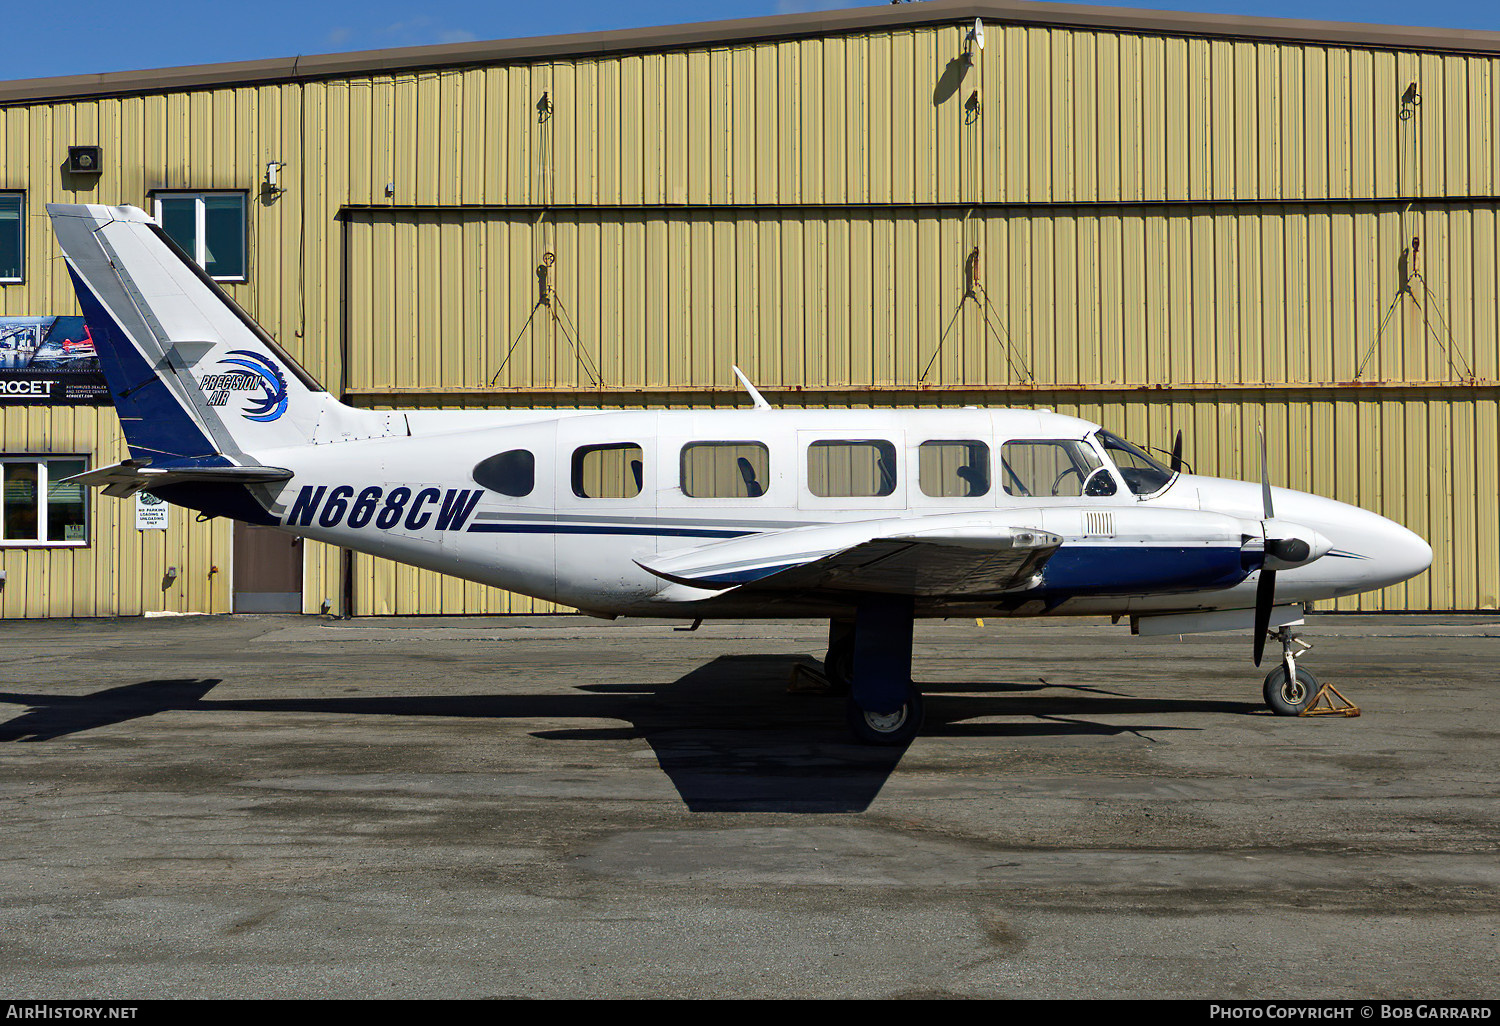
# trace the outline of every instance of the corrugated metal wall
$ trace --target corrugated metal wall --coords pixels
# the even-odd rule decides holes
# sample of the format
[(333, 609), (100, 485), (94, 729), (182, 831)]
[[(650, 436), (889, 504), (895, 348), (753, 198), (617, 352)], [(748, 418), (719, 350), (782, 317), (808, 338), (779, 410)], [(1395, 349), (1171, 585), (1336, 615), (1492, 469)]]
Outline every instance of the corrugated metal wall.
[[(1496, 380), (1500, 250), (1496, 206), (1364, 204), (1218, 205), (949, 209), (566, 210), (545, 215), (476, 211), (370, 211), (347, 216), (350, 297), (349, 336), (348, 388), (356, 394), (457, 393), (501, 388), (732, 388), (734, 364), (768, 387), (1308, 384)], [(539, 307), (538, 274), (545, 268), (550, 304)]]
[[(138, 615), (145, 612), (229, 612), (232, 533), (229, 521), (195, 522), (195, 512), (170, 506), (166, 530), (135, 530), (135, 501), (95, 497), (90, 503), (89, 546), (0, 550), (0, 568), (7, 569), (7, 578), (0, 588), (0, 618), (25, 617)], [(91, 453), (95, 468), (128, 457), (113, 409), (86, 407), (56, 408), (0, 408), (0, 451), (11, 454)], [(175, 578), (166, 577), (169, 566), (178, 569)]]
[[(997, 25), (971, 66), (958, 25), (583, 59), (0, 108), (0, 187), (28, 189), (28, 283), (0, 288), (0, 314), (69, 312), (74, 302), (40, 211), (47, 200), (145, 201), (151, 188), (240, 188), (252, 191), (250, 282), (231, 290), (319, 378), (365, 405), (705, 405), (731, 403), (735, 362), (782, 401), (805, 404), (1043, 404), (1103, 421), (1156, 445), (1188, 425), (1199, 471), (1256, 476), (1241, 446), (1264, 416), (1278, 480), (1381, 510), (1431, 537), (1438, 556), (1433, 572), (1412, 585), (1344, 604), (1361, 608), (1483, 608), (1497, 605), (1495, 422), (1500, 95), (1495, 57)], [(353, 560), (356, 611), (530, 611), (546, 606), (360, 557)], [(306, 609), (344, 594), (338, 558), (308, 544)], [(70, 142), (101, 141), (106, 163), (99, 182), (65, 180), (56, 167)], [(285, 161), (279, 198), (258, 191), (268, 160)], [(551, 303), (534, 312), (543, 265)], [(96, 533), (96, 548), (128, 541)]]

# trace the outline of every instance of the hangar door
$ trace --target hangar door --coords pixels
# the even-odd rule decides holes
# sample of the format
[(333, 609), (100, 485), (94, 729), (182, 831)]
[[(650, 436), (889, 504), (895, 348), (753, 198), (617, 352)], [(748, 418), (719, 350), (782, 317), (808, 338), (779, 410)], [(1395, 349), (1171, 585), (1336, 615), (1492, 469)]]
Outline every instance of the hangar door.
[[(1417, 311), (1394, 317), (1381, 335), (1381, 315), (1402, 280), (1401, 244), (1412, 233), (1397, 211), (1357, 206), (1342, 211), (1196, 207), (1168, 215), (1154, 208), (965, 211), (959, 208), (600, 207), (586, 209), (365, 210), (345, 213), (345, 390), (354, 404), (385, 408), (700, 406), (739, 402), (731, 364), (790, 405), (869, 405), (868, 387), (890, 390), (878, 400), (904, 405), (1041, 404), (1110, 425), (1136, 440), (1163, 447), (1184, 427), (1197, 471), (1256, 481), (1255, 431), (1266, 425), (1272, 480), (1373, 509), (1428, 537), (1437, 553), (1432, 572), (1382, 593), (1338, 600), (1338, 609), (1491, 608), (1496, 578), (1494, 390), (1458, 382)], [(1472, 210), (1433, 207), (1422, 212), (1421, 237), (1454, 240), (1446, 264), (1423, 248), (1429, 274), (1452, 277), (1443, 319), (1473, 314), (1454, 334), (1466, 340), (1462, 365), (1493, 379), (1495, 289), (1492, 265), (1496, 233)], [(352, 575), (355, 613), (548, 611), (550, 606), (358, 556)], [(1368, 388), (1348, 388), (1368, 355)]]
[[(505, 405), (505, 393), (487, 394), (490, 380), (506, 386), (592, 386), (598, 379), (596, 338), (588, 340), (593, 352), (576, 346), (576, 292), (555, 287), (554, 228), (535, 224), (536, 213), (383, 211), (353, 215), (345, 221), (347, 263), (344, 281), (348, 399), (359, 406), (429, 409)], [(560, 612), (550, 603), (354, 552), (349, 564), (354, 615)]]

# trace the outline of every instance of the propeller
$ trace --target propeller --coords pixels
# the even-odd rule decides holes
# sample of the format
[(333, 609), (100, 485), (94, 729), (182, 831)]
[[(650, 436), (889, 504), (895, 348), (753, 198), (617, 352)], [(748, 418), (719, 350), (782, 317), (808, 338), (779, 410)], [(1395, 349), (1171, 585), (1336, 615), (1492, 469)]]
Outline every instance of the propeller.
[(1182, 459), (1183, 445), (1183, 433), (1180, 428), (1176, 434), (1171, 453), (1170, 469), (1174, 474), (1180, 473), (1183, 465)]
[(1263, 513), (1261, 528), (1263, 537), (1262, 560), (1257, 584), (1254, 617), (1254, 659), (1257, 666), (1261, 663), (1275, 598), (1277, 568), (1295, 568), (1322, 557), (1333, 547), (1330, 540), (1309, 526), (1276, 520), (1267, 465), (1266, 443), (1263, 428), (1259, 432)]
[[(1258, 667), (1261, 663), (1268, 631), (1271, 612), (1274, 604), (1276, 571), (1263, 562), (1257, 587), (1254, 623), (1254, 664)], [(1271, 489), (1268, 478), (1265, 438), (1263, 428), (1259, 433), (1261, 465), (1261, 475), (1264, 521), (1274, 520), (1274, 510)], [(1270, 555), (1271, 540), (1266, 540), (1266, 556)]]
[[(1275, 515), (1268, 475), (1265, 437), (1262, 429), (1260, 435), (1261, 476), (1263, 507), (1263, 532), (1265, 536), (1262, 565), (1256, 593), (1254, 659), (1256, 667), (1260, 665), (1269, 628), (1271, 612), (1275, 602), (1276, 572), (1272, 560), (1293, 566), (1308, 561), (1313, 554), (1313, 545), (1303, 538), (1295, 536), (1276, 538), (1271, 537)], [(1319, 556), (1326, 548), (1320, 537), (1314, 534), (1321, 546)], [(1276, 525), (1283, 529), (1290, 525)]]

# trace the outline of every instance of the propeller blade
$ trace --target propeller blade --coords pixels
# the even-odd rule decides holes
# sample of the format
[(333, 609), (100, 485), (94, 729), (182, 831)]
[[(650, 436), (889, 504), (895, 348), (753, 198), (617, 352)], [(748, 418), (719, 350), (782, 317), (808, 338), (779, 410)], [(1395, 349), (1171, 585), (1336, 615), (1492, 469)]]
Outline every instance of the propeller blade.
[(1173, 473), (1180, 473), (1182, 466), (1183, 436), (1183, 432), (1179, 429), (1176, 434), (1171, 453), (1171, 459), (1170, 468)]
[(1273, 507), (1271, 488), (1268, 478), (1266, 447), (1263, 428), (1259, 430), (1260, 441), (1261, 475), (1262, 493), (1265, 519), (1273, 519), (1275, 515)]
[(1260, 572), (1256, 596), (1254, 650), (1254, 664), (1258, 667), (1261, 662), (1268, 632), (1271, 613), (1274, 604), (1276, 571), (1263, 567)]

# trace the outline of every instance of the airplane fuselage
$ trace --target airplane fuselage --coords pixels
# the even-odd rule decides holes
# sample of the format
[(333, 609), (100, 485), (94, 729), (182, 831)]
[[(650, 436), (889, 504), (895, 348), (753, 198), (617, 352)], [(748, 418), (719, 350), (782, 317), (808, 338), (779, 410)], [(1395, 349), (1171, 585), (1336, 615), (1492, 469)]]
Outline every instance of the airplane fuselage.
[[(425, 412), (404, 414), (410, 435), (253, 453), (260, 462), (293, 470), (292, 481), (266, 487), (262, 498), (278, 526), (308, 537), (605, 615), (664, 616), (827, 616), (842, 609), (838, 598), (783, 596), (774, 603), (669, 579), (645, 567), (675, 553), (771, 532), (841, 525), (908, 522), (913, 526), (1006, 524), (1033, 527), (1060, 536), (1064, 543), (1035, 585), (977, 599), (916, 601), (918, 615), (1086, 615), (1249, 608), (1255, 601), (1256, 569), (1242, 561), (1242, 549), (1260, 530), (1261, 489), (1257, 484), (1188, 474), (1127, 477), (1091, 422), (1043, 411), (1004, 409), (896, 410), (756, 410), (495, 413)], [(1306, 493), (1275, 488), (1277, 518), (1308, 528), (1331, 542), (1325, 557), (1281, 571), (1277, 602), (1301, 603), (1385, 587), (1412, 576), (1431, 561), (1427, 544), (1402, 526), (1360, 508)], [(1099, 467), (1019, 479), (1011, 466), (1022, 455), (1064, 441), (1089, 447)], [(754, 456), (753, 485), (737, 481), (734, 467), (703, 484), (692, 484), (693, 461), (720, 451)], [(475, 479), (477, 466), (503, 455), (529, 465), (529, 478), (506, 494)], [(955, 452), (967, 462), (962, 479), (940, 463)], [(879, 468), (860, 481), (861, 461), (871, 454)]]

